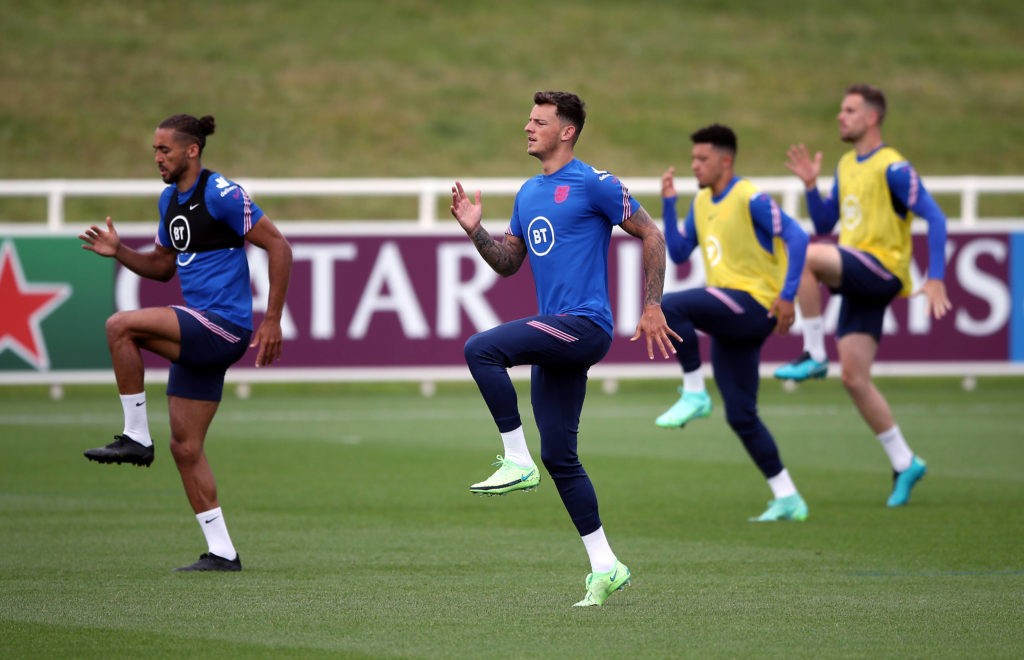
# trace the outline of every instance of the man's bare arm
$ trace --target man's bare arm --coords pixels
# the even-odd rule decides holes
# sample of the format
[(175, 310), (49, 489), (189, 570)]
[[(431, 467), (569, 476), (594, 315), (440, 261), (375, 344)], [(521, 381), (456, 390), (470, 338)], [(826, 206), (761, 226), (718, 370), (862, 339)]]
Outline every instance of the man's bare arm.
[(676, 352), (671, 340), (682, 342), (682, 338), (668, 325), (661, 307), (666, 261), (666, 250), (664, 236), (645, 209), (641, 207), (621, 225), (625, 231), (643, 241), (643, 263), (645, 275), (643, 312), (631, 341), (637, 341), (642, 335), (646, 335), (646, 347), (649, 358), (653, 360), (655, 345), (666, 360)]
[(452, 188), (452, 203), (450, 211), (470, 238), (485, 262), (501, 276), (506, 277), (516, 273), (524, 261), (526, 254), (525, 242), (510, 234), (506, 234), (503, 241), (497, 242), (481, 225), (482, 211), (481, 196), (478, 190), (472, 199), (466, 193), (459, 181)]
[(470, 235), (471, 240), (484, 260), (495, 272), (504, 277), (510, 276), (518, 271), (526, 257), (526, 247), (524, 242), (517, 237), (510, 234), (506, 234), (503, 241), (498, 242), (480, 225)]
[(664, 287), (664, 277), (666, 262), (666, 250), (664, 237), (661, 231), (644, 208), (640, 207), (633, 215), (621, 224), (622, 229), (643, 241), (643, 261), (645, 274), (644, 297), (644, 305), (659, 305), (661, 301)]

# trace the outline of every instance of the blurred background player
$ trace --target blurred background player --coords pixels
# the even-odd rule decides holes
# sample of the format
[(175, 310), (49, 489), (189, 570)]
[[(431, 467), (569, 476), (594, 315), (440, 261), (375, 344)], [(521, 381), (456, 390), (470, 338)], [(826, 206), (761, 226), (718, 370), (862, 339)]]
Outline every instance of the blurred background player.
[[(204, 451), (205, 436), (220, 403), (227, 368), (240, 359), (248, 347), (259, 347), (254, 366), (269, 365), (280, 357), (282, 341), (280, 322), (293, 259), (288, 242), (241, 187), (217, 173), (203, 168), (200, 161), (207, 137), (215, 131), (215, 118), (180, 114), (165, 119), (154, 133), (154, 158), (166, 187), (159, 200), (160, 218), (154, 250), (137, 252), (121, 243), (109, 217), (104, 230), (94, 224), (81, 235), (85, 249), (116, 260), (139, 276), (166, 282), (178, 273), (185, 305), (117, 312), (106, 321), (106, 333), (125, 418), (124, 430), (110, 444), (84, 452), (91, 461), (149, 466), (155, 457), (147, 418), (142, 348), (171, 361), (167, 391), (171, 435), (170, 448), (188, 498), (210, 549), (196, 562), (177, 570), (241, 571), (241, 561), (230, 538), (218, 500), (215, 480)], [(266, 313), (255, 334), (252, 330), (252, 291), (245, 249), (245, 240), (267, 251), (270, 286)]]
[(769, 195), (759, 192), (749, 181), (733, 174), (738, 142), (732, 129), (717, 123), (692, 133), (692, 168), (700, 189), (691, 204), (681, 232), (677, 225), (674, 167), (667, 170), (662, 179), (663, 214), (668, 251), (674, 263), (685, 263), (696, 246), (701, 248), (708, 286), (665, 295), (663, 309), (670, 326), (682, 339), (675, 349), (684, 374), (679, 400), (655, 421), (659, 427), (676, 428), (711, 414), (712, 402), (706, 391), (696, 330), (710, 336), (713, 374), (724, 402), (726, 420), (766, 479), (773, 496), (766, 511), (750, 521), (806, 520), (808, 508), (783, 464), (775, 440), (758, 415), (757, 402), (761, 346), (773, 331), (785, 334), (795, 320), (794, 303), (809, 237), (795, 220), (784, 213)]
[(503, 240), (497, 243), (481, 225), (482, 211), (479, 190), (471, 200), (458, 181), (453, 188), (451, 211), (485, 260), (499, 275), (510, 276), (517, 272), (529, 253), (540, 314), (506, 323), (472, 336), (465, 345), (466, 361), (500, 433), (504, 450), (497, 463), (498, 469), (489, 478), (470, 487), (471, 493), (496, 495), (537, 488), (541, 476), (526, 444), (515, 389), (506, 370), (515, 365), (532, 364), (531, 400), (541, 442), (541, 458), (587, 550), (593, 572), (586, 577), (587, 594), (574, 606), (596, 606), (630, 582), (630, 570), (613, 554), (601, 523), (595, 490), (577, 455), (577, 437), (589, 368), (603, 358), (611, 345), (613, 326), (608, 287), (608, 252), (612, 227), (617, 225), (643, 241), (645, 280), (645, 306), (633, 341), (646, 334), (648, 356), (653, 360), (655, 343), (665, 358), (669, 357), (671, 334), (660, 307), (665, 265), (665, 245), (660, 230), (619, 180), (574, 158), (574, 147), (585, 122), (584, 104), (577, 95), (565, 92), (538, 92), (526, 127), (528, 154), (540, 159), (543, 173), (527, 181), (516, 195), (512, 216)]
[(826, 376), (827, 368), (819, 282), (842, 297), (836, 335), (843, 384), (860, 413), (888, 455), (893, 469), (893, 488), (886, 504), (891, 507), (907, 504), (913, 487), (926, 473), (926, 463), (911, 450), (894, 419), (888, 403), (871, 379), (871, 370), (881, 337), (885, 310), (897, 295), (911, 295), (911, 223), (916, 216), (928, 222), (928, 277), (915, 295), (925, 293), (930, 311), (937, 320), (952, 308), (944, 286), (946, 217), (924, 187), (913, 167), (899, 152), (885, 144), (880, 130), (886, 114), (886, 99), (881, 89), (860, 84), (847, 87), (838, 116), (840, 138), (854, 147), (839, 159), (830, 194), (823, 200), (817, 187), (823, 153), (817, 152), (812, 160), (804, 144), (789, 147), (787, 165), (805, 184), (808, 210), (817, 234), (829, 234), (841, 219), (838, 243), (811, 243), (798, 295), (803, 331), (804, 353), (775, 372), (777, 378), (798, 381)]

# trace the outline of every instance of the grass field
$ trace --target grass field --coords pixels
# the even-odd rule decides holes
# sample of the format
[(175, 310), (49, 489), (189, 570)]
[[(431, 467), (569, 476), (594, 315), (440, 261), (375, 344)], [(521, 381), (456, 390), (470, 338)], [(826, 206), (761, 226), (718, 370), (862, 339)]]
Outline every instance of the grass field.
[[(770, 493), (717, 411), (679, 433), (656, 429), (651, 420), (673, 401), (673, 382), (625, 382), (614, 396), (592, 387), (581, 430), (581, 455), (598, 489), (604, 523), (613, 547), (634, 573), (633, 585), (600, 608), (574, 609), (588, 569), (585, 554), (549, 480), (535, 493), (496, 498), (473, 498), (465, 486), (486, 474), (500, 443), (471, 384), (443, 384), (435, 396), (423, 399), (412, 385), (254, 386), (251, 399), (226, 398), (207, 448), (219, 481), (222, 506), (246, 568), (241, 574), (180, 574), (171, 571), (206, 550), (167, 450), (162, 387), (150, 386), (152, 428), (160, 446), (152, 469), (90, 464), (80, 454), (121, 429), (114, 387), (73, 387), (61, 401), (51, 401), (43, 388), (0, 388), (0, 658), (213, 657), (1020, 657), (1024, 651), (1024, 454), (1020, 442), (1024, 418), (1024, 378), (981, 378), (975, 391), (965, 393), (954, 379), (885, 379), (881, 382), (911, 443), (929, 461), (930, 471), (903, 510), (884, 507), (890, 481), (886, 459), (832, 379), (785, 394), (775, 382), (764, 382), (761, 409), (812, 512), (807, 523), (752, 525), (746, 517), (760, 513)], [(527, 418), (532, 448), (537, 436)]]

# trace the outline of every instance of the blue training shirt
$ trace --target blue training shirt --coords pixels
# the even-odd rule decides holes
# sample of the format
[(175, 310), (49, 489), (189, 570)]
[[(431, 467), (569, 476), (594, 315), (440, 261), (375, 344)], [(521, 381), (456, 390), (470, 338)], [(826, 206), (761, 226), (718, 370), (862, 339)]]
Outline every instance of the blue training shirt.
[[(252, 330), (252, 292), (247, 259), (243, 247), (194, 252), (179, 252), (176, 256), (177, 270), (185, 303), (188, 307), (200, 311), (210, 311), (243, 328)], [(213, 171), (209, 177), (204, 196), (204, 202), (209, 213), (216, 221), (225, 223), (242, 238), (265, 214), (238, 184)], [(186, 204), (200, 181), (201, 176), (187, 192), (179, 193), (173, 183), (164, 189), (158, 203), (160, 218), (164, 217), (173, 195), (177, 194), (178, 203)], [(157, 232), (157, 244), (173, 249), (171, 240), (162, 221)]]
[(588, 317), (612, 336), (613, 323), (608, 284), (608, 252), (612, 227), (620, 224), (639, 209), (639, 204), (619, 180), (608, 172), (600, 171), (575, 158), (553, 174), (536, 176), (525, 182), (516, 196), (508, 233), (524, 240), (527, 246), (538, 301), (539, 315), (568, 314)]

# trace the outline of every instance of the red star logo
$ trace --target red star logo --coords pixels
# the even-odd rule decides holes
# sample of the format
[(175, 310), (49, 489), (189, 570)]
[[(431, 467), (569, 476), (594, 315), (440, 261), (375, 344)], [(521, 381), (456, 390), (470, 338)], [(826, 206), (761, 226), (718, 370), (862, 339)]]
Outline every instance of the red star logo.
[(39, 370), (49, 369), (49, 358), (40, 325), (41, 321), (57, 308), (71, 293), (71, 287), (66, 284), (51, 284), (27, 283), (16, 251), (10, 241), (5, 241), (0, 252), (0, 339), (0, 353), (9, 348)]

